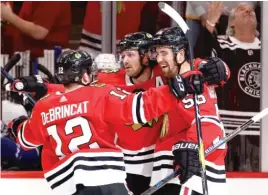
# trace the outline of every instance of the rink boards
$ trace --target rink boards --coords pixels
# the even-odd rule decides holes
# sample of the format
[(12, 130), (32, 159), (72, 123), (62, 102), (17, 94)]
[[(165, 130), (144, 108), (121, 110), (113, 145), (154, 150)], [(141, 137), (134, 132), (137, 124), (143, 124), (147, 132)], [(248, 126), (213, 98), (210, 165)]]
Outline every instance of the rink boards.
[[(3, 194), (14, 195), (20, 194), (21, 195), (53, 195), (53, 194), (45, 180), (43, 176), (42, 172), (36, 172), (1, 172), (1, 191)], [(252, 194), (261, 195), (267, 193), (268, 179), (268, 173), (250, 172), (227, 172), (227, 178), (229, 195), (236, 195), (240, 194), (247, 195), (254, 195)]]

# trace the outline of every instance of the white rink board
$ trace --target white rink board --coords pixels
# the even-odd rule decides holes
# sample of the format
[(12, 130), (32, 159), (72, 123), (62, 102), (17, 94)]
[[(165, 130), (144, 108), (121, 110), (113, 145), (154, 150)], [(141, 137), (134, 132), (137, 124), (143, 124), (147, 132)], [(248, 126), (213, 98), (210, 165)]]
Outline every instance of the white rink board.
[[(1, 178), (0, 183), (1, 194), (16, 195), (55, 195), (49, 187), (45, 179), (37, 178), (29, 179), (31, 178), (25, 178), (21, 179), (17, 178)], [(229, 195), (263, 195), (267, 194), (268, 178), (231, 178), (227, 180), (228, 183)]]

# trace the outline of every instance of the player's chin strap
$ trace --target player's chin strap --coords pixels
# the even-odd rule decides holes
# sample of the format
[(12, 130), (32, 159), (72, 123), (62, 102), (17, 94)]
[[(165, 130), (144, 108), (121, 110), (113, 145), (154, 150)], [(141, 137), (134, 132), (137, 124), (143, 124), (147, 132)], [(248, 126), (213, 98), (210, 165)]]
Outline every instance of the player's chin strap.
[(186, 57), (183, 61), (184, 62), (178, 63), (176, 60), (177, 65), (179, 68), (178, 72), (180, 72), (181, 67), (183, 63), (187, 61)]
[(139, 73), (135, 76), (133, 76), (130, 78), (133, 83), (134, 83), (132, 79), (134, 78), (135, 79), (139, 78), (143, 73), (146, 68), (150, 66), (148, 65), (150, 64), (146, 65), (142, 63), (144, 56), (144, 54), (139, 56), (141, 56), (140, 62), (141, 66), (141, 69)]
[(174, 59), (178, 67), (178, 74), (180, 74), (180, 70), (183, 63), (184, 64), (187, 60), (186, 58), (182, 61), (184, 62), (178, 63), (175, 56), (174, 58), (176, 59)]
[[(143, 73), (144, 71), (147, 67), (153, 69), (153, 67), (157, 64), (156, 60), (153, 60), (149, 59), (148, 64), (149, 65), (145, 65), (142, 63), (142, 59), (141, 58), (140, 63), (142, 68), (140, 72), (138, 73), (139, 74), (131, 78), (132, 83), (133, 82), (132, 78), (136, 79), (140, 77)], [(150, 76), (151, 78), (151, 75)]]
[(136, 79), (140, 77), (143, 73), (147, 66), (141, 63), (141, 69), (139, 73), (135, 76), (131, 77), (135, 79)]
[(186, 62), (188, 58), (187, 59), (186, 55), (184, 59), (183, 62), (179, 63), (178, 61), (177, 63), (177, 55), (180, 50), (184, 48), (181, 48), (178, 50), (177, 51), (173, 48), (172, 48), (174, 56), (174, 60), (176, 63), (178, 67), (178, 75), (180, 73), (181, 65), (185, 62)]

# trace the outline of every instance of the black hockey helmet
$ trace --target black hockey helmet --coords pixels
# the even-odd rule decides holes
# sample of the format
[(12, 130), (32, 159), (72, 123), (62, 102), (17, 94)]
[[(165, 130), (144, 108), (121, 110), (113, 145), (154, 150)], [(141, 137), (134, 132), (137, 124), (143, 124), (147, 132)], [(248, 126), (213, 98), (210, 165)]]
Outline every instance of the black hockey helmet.
[(165, 46), (170, 47), (173, 51), (175, 55), (182, 49), (185, 49), (186, 57), (187, 59), (188, 57), (188, 47), (189, 45), (188, 40), (180, 27), (168, 27), (170, 28), (165, 28), (158, 31), (155, 35), (153, 39), (154, 41), (154, 47), (159, 46)]
[[(147, 56), (149, 57), (148, 66), (143, 64), (142, 61), (142, 60), (144, 56), (149, 50), (153, 45), (154, 41), (153, 42), (153, 37), (150, 33), (144, 32), (134, 32), (136, 33), (132, 33), (125, 35), (123, 39), (119, 42), (118, 47), (118, 53), (120, 53), (124, 51), (125, 50), (136, 50), (139, 52), (140, 58), (140, 63), (142, 68), (140, 72), (134, 77), (132, 78), (138, 78), (144, 71), (146, 67), (148, 67), (153, 68), (157, 63), (155, 59), (151, 59), (151, 56)], [(121, 67), (123, 63), (121, 60)]]
[(144, 55), (153, 44), (153, 36), (150, 34), (146, 32), (134, 32), (136, 33), (132, 33), (125, 35), (123, 39), (119, 42), (118, 47), (118, 52), (120, 53), (125, 50), (138, 50), (139, 53), (141, 57), (144, 56)]
[(60, 84), (78, 83), (83, 84), (82, 82), (82, 78), (84, 74), (84, 73), (88, 73), (90, 76), (90, 81), (92, 82), (97, 72), (97, 67), (93, 61), (92, 57), (87, 52), (80, 50), (69, 50), (62, 52), (59, 56), (56, 61), (56, 64), (55, 75)]

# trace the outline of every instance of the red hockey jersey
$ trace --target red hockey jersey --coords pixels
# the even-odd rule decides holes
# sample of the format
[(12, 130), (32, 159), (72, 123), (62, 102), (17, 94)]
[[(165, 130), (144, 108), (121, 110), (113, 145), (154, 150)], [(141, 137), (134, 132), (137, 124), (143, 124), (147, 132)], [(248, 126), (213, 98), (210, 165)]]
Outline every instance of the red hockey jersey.
[[(193, 96), (189, 95), (182, 100), (183, 104), (178, 104), (175, 109), (168, 113), (168, 121), (166, 122), (167, 130), (166, 134), (163, 138), (158, 140), (155, 149), (153, 171), (150, 185), (153, 185), (174, 171), (174, 157), (172, 153), (172, 146), (176, 144), (179, 141), (189, 141), (197, 143), (197, 139), (195, 115)], [(214, 87), (205, 85), (204, 92), (202, 95), (198, 95), (198, 102), (200, 111), (202, 132), (204, 147), (207, 148), (221, 139), (224, 135), (224, 128), (218, 113), (217, 98)], [(226, 186), (225, 187), (226, 179), (224, 161), (226, 153), (226, 147), (225, 145), (211, 154), (206, 159), (206, 165), (209, 194), (219, 194), (220, 190), (224, 195)], [(185, 185), (191, 189), (202, 193), (201, 178), (197, 176), (193, 176)], [(170, 181), (170, 183), (180, 184), (178, 178), (177, 178)], [(200, 63), (199, 58), (194, 63)]]
[(58, 91), (59, 92), (64, 92), (65, 90), (63, 85), (61, 84), (55, 84), (45, 83), (47, 87), (48, 91), (47, 89), (47, 94), (49, 94), (54, 93)]
[[(109, 70), (102, 70), (98, 75), (98, 82), (101, 83), (107, 83), (111, 85), (118, 86), (131, 86), (135, 85), (131, 78), (126, 73), (125, 69), (117, 69), (113, 71)], [(152, 74), (149, 81), (152, 80), (155, 82), (153, 86), (152, 87), (164, 85), (165, 79), (163, 76), (161, 69), (159, 66), (155, 66), (152, 71)], [(139, 86), (143, 86), (146, 82), (138, 84)]]
[(25, 149), (31, 149), (43, 144), (42, 165), (45, 173), (45, 177), (52, 188), (59, 194), (73, 194), (76, 190), (76, 184), (83, 184), (86, 186), (96, 186), (114, 183), (124, 183), (126, 176), (122, 151), (116, 147), (114, 142), (116, 129), (110, 129), (108, 124), (135, 123), (145, 123), (162, 114), (172, 109), (174, 104), (177, 104), (177, 99), (170, 93), (170, 89), (166, 86), (161, 87), (142, 93), (127, 95), (122, 91), (108, 85), (98, 84), (86, 87), (81, 87), (73, 91), (65, 93), (61, 93), (49, 94), (41, 100), (37, 102), (33, 110), (30, 118), (19, 127), (18, 136), (18, 143)]
[[(111, 129), (116, 129), (118, 138), (116, 142), (117, 144), (122, 150), (124, 154), (124, 159), (127, 173), (128, 173), (150, 177), (152, 172), (153, 162), (153, 156), (155, 144), (160, 135), (161, 128), (162, 126), (163, 116), (157, 117), (145, 124), (135, 124), (131, 123), (119, 124), (111, 124), (109, 125)], [(159, 66), (157, 66), (153, 69), (151, 77), (149, 80), (142, 83), (136, 84), (133, 83), (130, 77), (126, 74), (124, 68), (116, 72), (101, 72), (98, 76), (100, 82), (112, 84), (121, 88), (131, 93), (134, 92), (147, 90), (153, 87), (163, 86), (165, 82), (165, 77), (162, 77), (162, 72)]]

